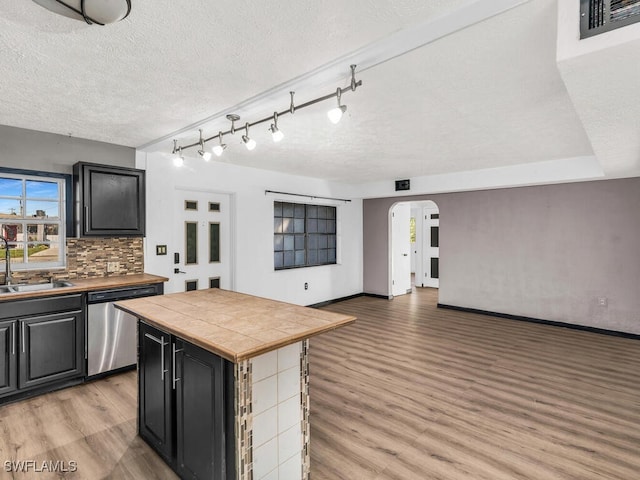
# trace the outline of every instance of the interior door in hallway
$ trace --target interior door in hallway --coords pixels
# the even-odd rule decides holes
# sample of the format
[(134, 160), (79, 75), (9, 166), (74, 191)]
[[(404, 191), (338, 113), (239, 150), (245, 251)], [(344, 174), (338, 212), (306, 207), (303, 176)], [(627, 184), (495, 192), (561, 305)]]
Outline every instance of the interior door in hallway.
[(176, 205), (176, 224), (174, 234), (174, 243), (177, 247), (174, 253), (174, 271), (167, 287), (170, 292), (178, 292), (216, 287), (233, 290), (231, 215), (231, 195), (206, 191), (193, 191), (177, 189), (175, 197)]
[(410, 252), (411, 248), (410, 237), (410, 212), (411, 208), (409, 203), (400, 203), (393, 207), (391, 213), (391, 265), (392, 277), (391, 294), (394, 296), (402, 295), (411, 291), (411, 273)]
[(423, 271), (424, 278), (422, 283), (426, 287), (430, 287), (439, 288), (439, 210), (435, 207), (424, 207), (423, 235)]

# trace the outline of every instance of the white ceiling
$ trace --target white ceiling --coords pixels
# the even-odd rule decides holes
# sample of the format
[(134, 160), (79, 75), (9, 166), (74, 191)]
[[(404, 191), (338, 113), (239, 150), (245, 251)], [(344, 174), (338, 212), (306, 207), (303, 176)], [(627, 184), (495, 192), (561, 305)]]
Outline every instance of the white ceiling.
[[(367, 182), (506, 167), (595, 155), (601, 143), (592, 143), (603, 131), (594, 127), (593, 109), (577, 108), (567, 88), (567, 72), (562, 77), (556, 61), (557, 0), (372, 0), (303, 2), (292, 0), (273, 2), (134, 0), (131, 15), (123, 21), (102, 28), (52, 14), (33, 2), (0, 0), (0, 62), (4, 67), (0, 84), (0, 124), (85, 138), (144, 149), (170, 151), (172, 137), (184, 144), (197, 142), (199, 125), (208, 137), (230, 126), (223, 114), (241, 113), (239, 126), (288, 108), (288, 89), (295, 87), (297, 104), (349, 84), (349, 62), (358, 63), (363, 86), (342, 96), (348, 107), (346, 118), (336, 127), (328, 122), (324, 112), (334, 105), (334, 99), (280, 118), (279, 125), (286, 136), (280, 144), (271, 143), (264, 124), (250, 130), (259, 145), (252, 153), (241, 147), (239, 135), (224, 137), (229, 146), (221, 161), (346, 182)], [(638, 175), (638, 163), (616, 157), (615, 176)], [(602, 73), (582, 82), (582, 97), (599, 88)], [(504, 12), (494, 16), (491, 9), (502, 8)], [(488, 18), (475, 24), (485, 11)], [(588, 76), (588, 67), (578, 73)]]

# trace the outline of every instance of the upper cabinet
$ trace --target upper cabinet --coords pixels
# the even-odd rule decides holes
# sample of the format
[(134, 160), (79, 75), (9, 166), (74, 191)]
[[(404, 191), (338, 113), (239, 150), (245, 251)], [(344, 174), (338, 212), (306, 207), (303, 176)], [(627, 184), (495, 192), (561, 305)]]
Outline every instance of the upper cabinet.
[(74, 165), (74, 224), (78, 236), (145, 236), (145, 170), (80, 162)]

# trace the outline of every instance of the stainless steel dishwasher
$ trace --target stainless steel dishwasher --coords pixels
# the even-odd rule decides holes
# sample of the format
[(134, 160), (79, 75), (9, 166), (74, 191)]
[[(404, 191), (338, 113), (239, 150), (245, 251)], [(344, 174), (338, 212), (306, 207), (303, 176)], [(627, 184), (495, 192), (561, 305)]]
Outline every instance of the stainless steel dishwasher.
[(163, 293), (163, 283), (90, 292), (87, 299), (88, 308), (87, 323), (87, 376), (89, 377), (135, 366), (137, 359), (137, 321), (136, 317), (115, 308), (113, 303), (120, 300), (159, 295)]

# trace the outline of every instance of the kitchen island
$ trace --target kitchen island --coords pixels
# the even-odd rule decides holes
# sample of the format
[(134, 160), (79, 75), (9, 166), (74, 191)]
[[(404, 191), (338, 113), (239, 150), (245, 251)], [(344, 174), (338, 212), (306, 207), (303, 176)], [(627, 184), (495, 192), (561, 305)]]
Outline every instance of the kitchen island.
[(220, 289), (211, 289), (117, 302), (115, 306), (139, 318), (139, 404), (138, 425), (140, 434), (182, 478), (211, 478), (229, 480), (309, 478), (309, 383), (308, 338), (355, 322), (355, 317), (307, 308)]

